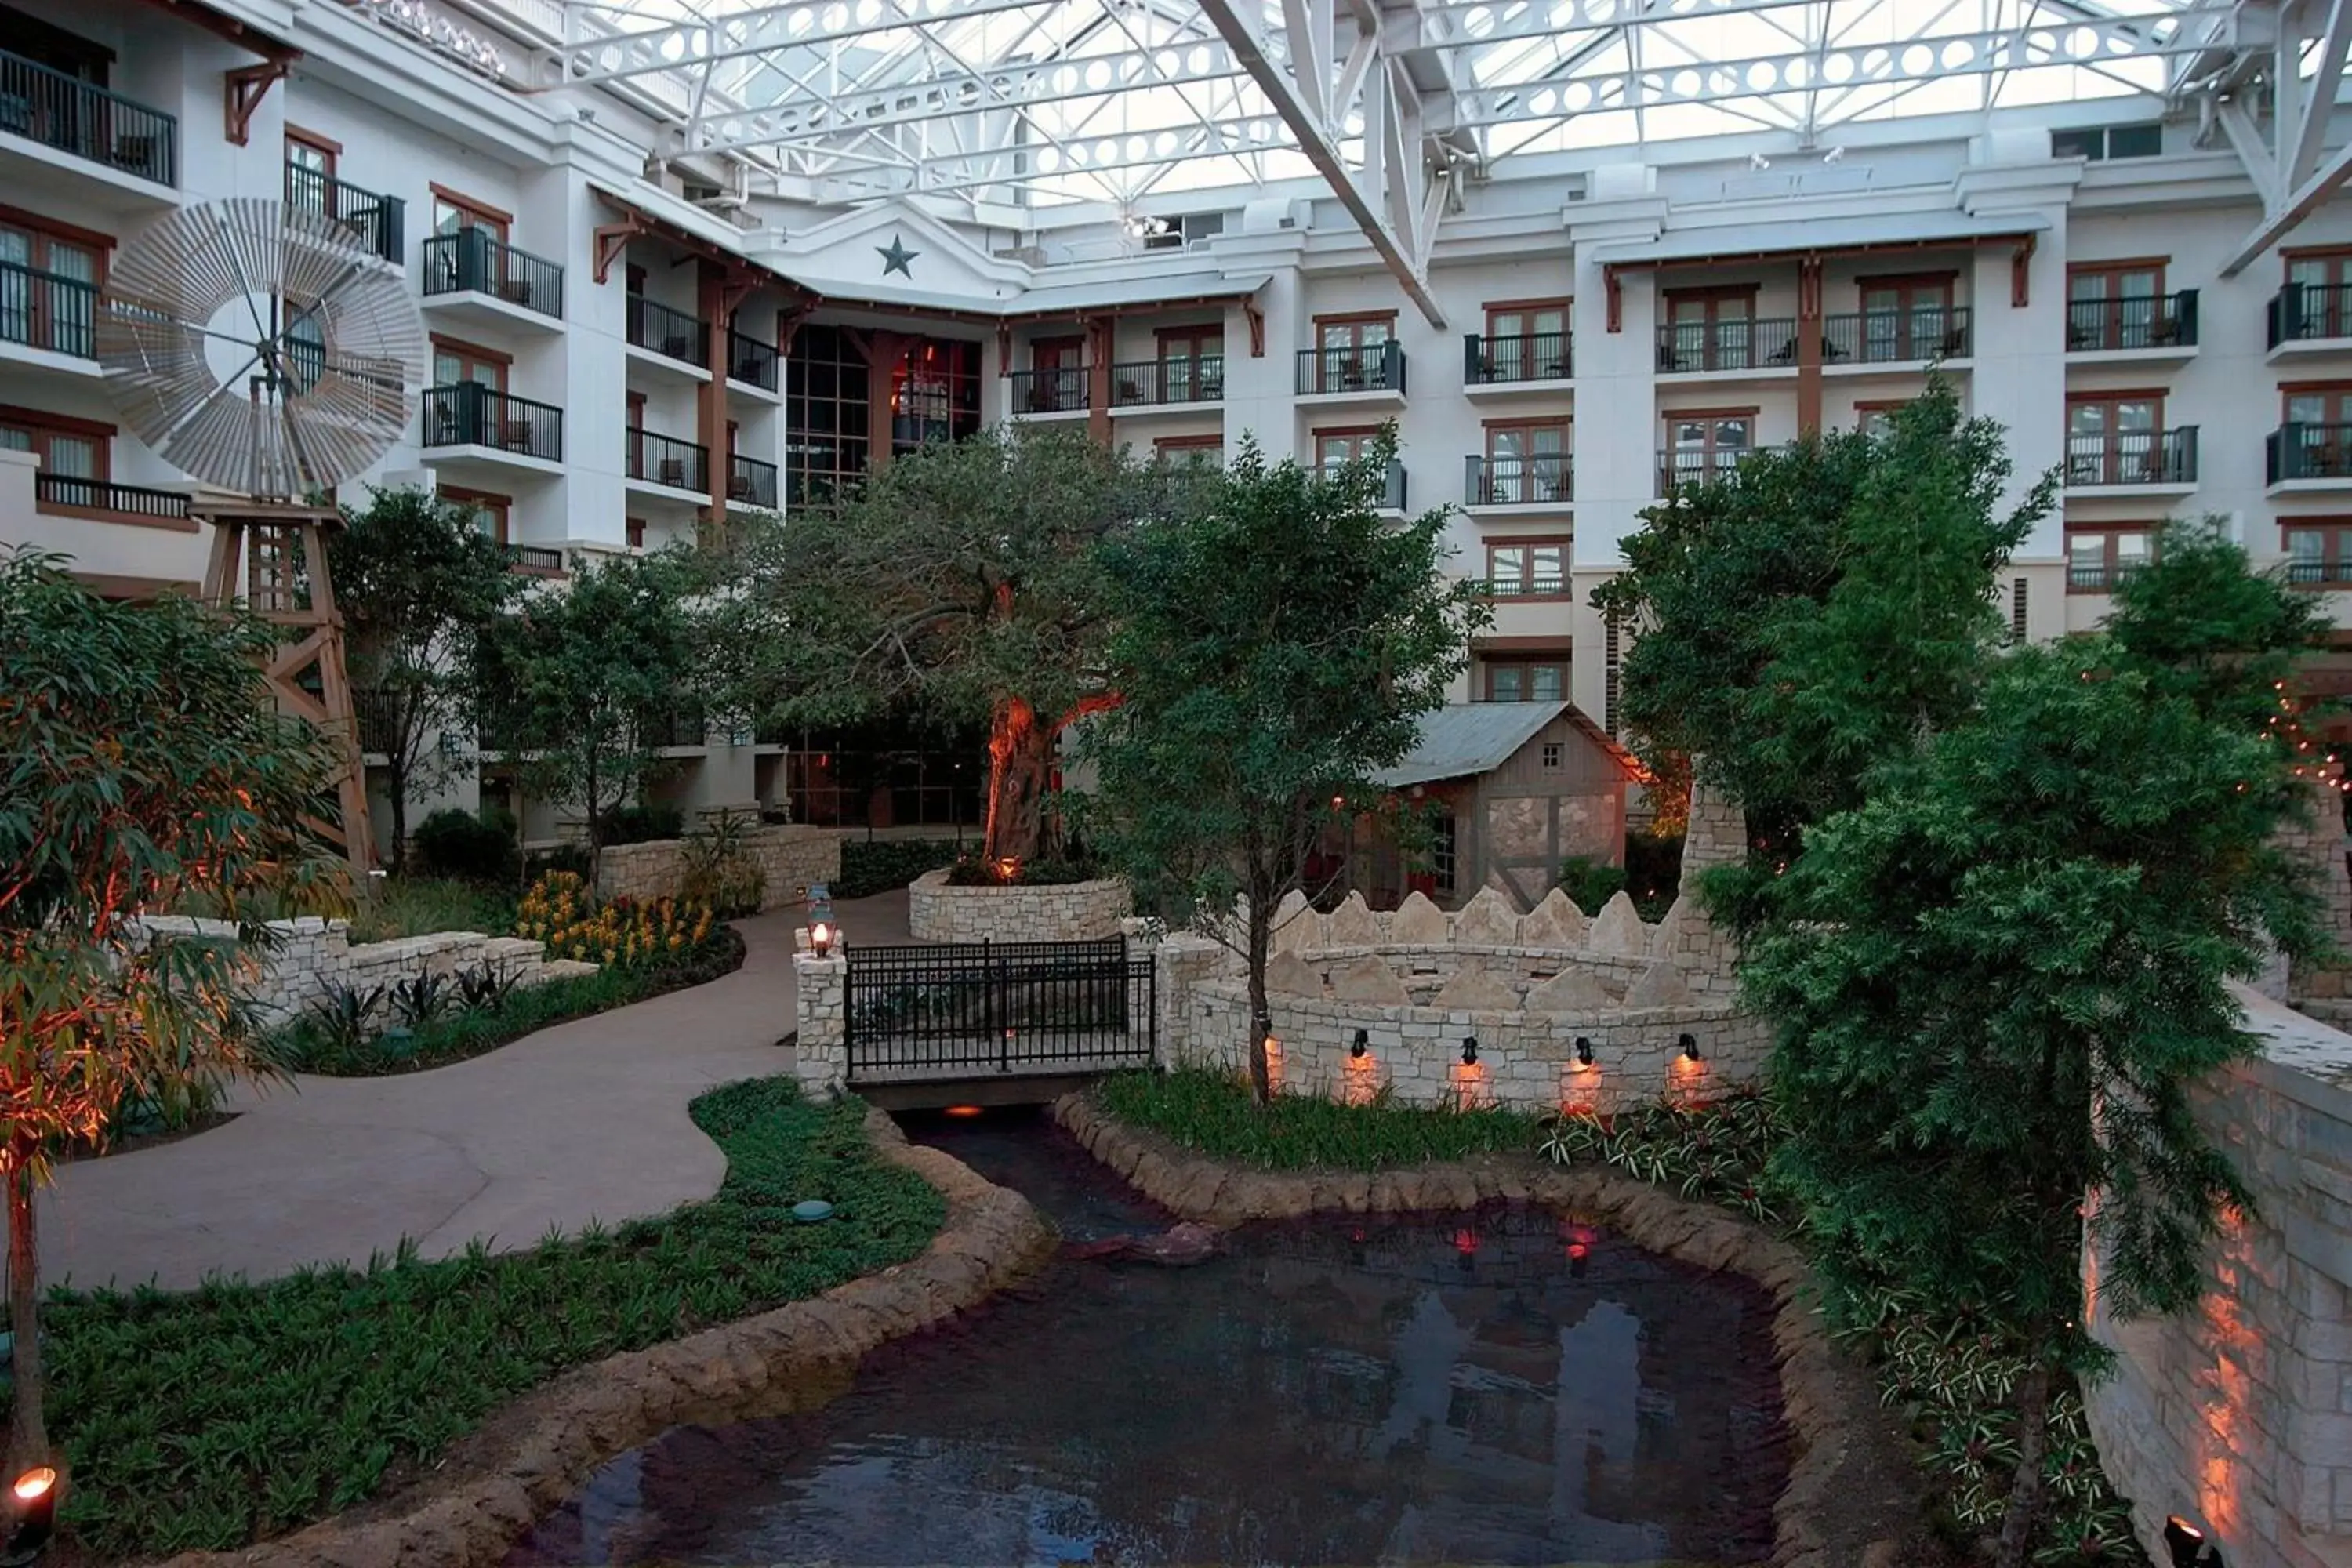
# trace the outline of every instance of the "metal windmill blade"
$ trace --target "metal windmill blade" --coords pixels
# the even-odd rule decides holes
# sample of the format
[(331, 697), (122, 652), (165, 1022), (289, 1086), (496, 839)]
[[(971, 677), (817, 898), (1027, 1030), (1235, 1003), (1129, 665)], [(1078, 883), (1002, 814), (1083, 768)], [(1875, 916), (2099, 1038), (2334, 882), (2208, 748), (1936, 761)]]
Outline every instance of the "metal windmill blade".
[(109, 393), (126, 423), (151, 448), (202, 482), (260, 500), (299, 500), (365, 471), (402, 436), (423, 372), (427, 340), (401, 271), (362, 246), (347, 227), (320, 213), (265, 199), (234, 198), (176, 210), (139, 235), (117, 254), (97, 310), (97, 349)]

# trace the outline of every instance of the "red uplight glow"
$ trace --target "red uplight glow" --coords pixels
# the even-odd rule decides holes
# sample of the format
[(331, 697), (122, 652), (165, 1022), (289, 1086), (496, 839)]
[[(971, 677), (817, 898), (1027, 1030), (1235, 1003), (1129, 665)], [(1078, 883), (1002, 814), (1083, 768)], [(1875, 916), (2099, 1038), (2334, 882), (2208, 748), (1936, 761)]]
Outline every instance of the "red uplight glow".
[(1567, 1249), (1567, 1257), (1572, 1261), (1582, 1261), (1590, 1256), (1590, 1247), (1585, 1243), (1578, 1241), (1570, 1244)]
[(1475, 1254), (1479, 1245), (1479, 1239), (1475, 1230), (1462, 1227), (1454, 1234), (1454, 1245), (1458, 1253), (1465, 1255)]
[(28, 1502), (38, 1500), (53, 1489), (58, 1479), (58, 1472), (51, 1467), (39, 1467), (26, 1471), (15, 1480), (12, 1489), (18, 1501)]
[(945, 1108), (944, 1113), (950, 1117), (962, 1119), (975, 1118), (982, 1114), (982, 1108), (978, 1105), (955, 1105)]

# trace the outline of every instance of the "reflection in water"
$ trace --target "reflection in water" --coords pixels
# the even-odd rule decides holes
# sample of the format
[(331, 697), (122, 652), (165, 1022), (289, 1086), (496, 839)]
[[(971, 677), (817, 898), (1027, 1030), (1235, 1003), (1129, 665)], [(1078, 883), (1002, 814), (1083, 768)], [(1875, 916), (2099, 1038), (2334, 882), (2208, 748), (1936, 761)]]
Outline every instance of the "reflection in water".
[[(1771, 1502), (1786, 1472), (1764, 1295), (1741, 1281), (1702, 1274), (1534, 1210), (1494, 1207), (1471, 1215), (1349, 1216), (1244, 1228), (1217, 1259), (1192, 1268), (1066, 1261), (954, 1326), (877, 1352), (848, 1394), (808, 1415), (680, 1430), (610, 1465), (515, 1552), (511, 1563), (1529, 1563), (1733, 1564), (1769, 1557)], [(1046, 1129), (1026, 1128), (1010, 1153), (938, 1138), (992, 1178), (1024, 1188), (1071, 1229), (1162, 1223), (1106, 1172), (1076, 1163), (1056, 1178)], [(1569, 1246), (1586, 1247), (1580, 1273), (1570, 1272)]]

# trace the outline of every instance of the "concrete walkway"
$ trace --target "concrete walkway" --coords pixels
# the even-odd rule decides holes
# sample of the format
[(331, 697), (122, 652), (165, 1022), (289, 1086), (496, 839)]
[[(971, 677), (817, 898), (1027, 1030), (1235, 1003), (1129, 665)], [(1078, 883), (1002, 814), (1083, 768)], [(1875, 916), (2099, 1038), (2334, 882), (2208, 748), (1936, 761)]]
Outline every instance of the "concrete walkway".
[[(529, 1247), (549, 1231), (656, 1214), (715, 1193), (726, 1162), (688, 1116), (688, 1103), (712, 1085), (789, 1070), (793, 1057), (775, 1043), (793, 1028), (794, 910), (738, 922), (749, 950), (743, 969), (713, 983), (541, 1031), (481, 1058), (425, 1072), (369, 1079), (302, 1077), (261, 1089), (240, 1084), (227, 1106), (242, 1113), (224, 1126), (173, 1144), (60, 1167), (40, 1206), (41, 1253), (46, 1282), (192, 1287), (212, 1272), (265, 1279), (312, 1262), (363, 1261), (413, 1237), (425, 1257), (449, 1256), (481, 1236), (500, 1250)], [(855, 942), (906, 941), (904, 892), (840, 905), (842, 929)]]

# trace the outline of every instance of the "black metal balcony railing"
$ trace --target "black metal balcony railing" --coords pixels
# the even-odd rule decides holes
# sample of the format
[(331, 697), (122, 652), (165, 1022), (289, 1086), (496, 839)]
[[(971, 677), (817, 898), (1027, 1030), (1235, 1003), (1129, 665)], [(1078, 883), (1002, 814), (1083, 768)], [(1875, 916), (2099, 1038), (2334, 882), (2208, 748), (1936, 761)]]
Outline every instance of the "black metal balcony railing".
[(562, 574), (565, 569), (564, 554), (561, 548), (514, 544), (506, 546), (509, 571), (516, 574), (556, 575)]
[(1472, 454), (1465, 458), (1465, 505), (1531, 505), (1566, 501), (1572, 494), (1572, 464), (1569, 453), (1540, 453), (1524, 456), (1485, 457)]
[[(1405, 510), (1407, 494), (1406, 473), (1401, 460), (1391, 459), (1386, 474), (1381, 494), (1375, 503), (1379, 510), (1398, 512)], [(1339, 461), (1328, 461), (1317, 466), (1314, 471), (1319, 476), (1328, 479), (1335, 477), (1344, 465)]]
[(392, 692), (379, 689), (355, 688), (352, 692), (359, 742), (363, 752), (387, 754), (392, 752), (400, 738), (398, 729), (403, 716), (401, 707)]
[(2352, 585), (2352, 560), (2315, 560), (2306, 558), (2293, 560), (2288, 563), (2287, 575), (2289, 583), (2302, 586), (2336, 586)]
[(2266, 437), (2266, 479), (2271, 486), (2294, 479), (2352, 479), (2352, 424), (2333, 423), (2324, 424), (2290, 421)]
[(778, 469), (774, 463), (735, 454), (730, 460), (728, 500), (756, 507), (773, 510), (777, 504)]
[(1752, 454), (1754, 447), (1719, 447), (1664, 448), (1658, 452), (1659, 471), (1658, 494), (1670, 496), (1682, 486), (1703, 483), (1728, 475), (1738, 463)]
[(2352, 283), (2316, 285), (2289, 282), (2268, 302), (2266, 312), (2269, 348), (2275, 348), (2284, 342), (2352, 337)]
[(317, 213), (344, 226), (373, 253), (396, 265), (403, 265), (404, 254), (404, 205), (400, 198), (362, 189), (315, 169), (289, 163), (285, 167), (285, 194), (288, 205)]
[(177, 122), (175, 117), (17, 55), (0, 51), (0, 132), (22, 136), (49, 147), (166, 185), (177, 184)]
[(1113, 406), (1143, 406), (1222, 400), (1223, 388), (1224, 362), (1222, 354), (1113, 364), (1111, 372)]
[(1295, 391), (1305, 395), (1385, 392), (1402, 395), (1406, 391), (1406, 359), (1401, 344), (1391, 342), (1300, 350), (1297, 355)]
[(1531, 381), (1558, 381), (1570, 379), (1572, 374), (1570, 333), (1558, 332), (1500, 336), (1464, 335), (1465, 386)]
[(552, 461), (562, 459), (562, 411), (560, 407), (513, 395), (486, 384), (468, 382), (428, 388), (423, 394), (424, 422), (423, 445), (427, 447), (474, 445)]
[(2102, 352), (2194, 346), (2198, 341), (2198, 290), (2191, 289), (2167, 295), (2143, 295), (2069, 300), (2066, 345), (2069, 352)]
[(1559, 574), (1524, 575), (1486, 579), (1481, 585), (1486, 596), (1499, 598), (1522, 597), (1557, 597), (1566, 595), (1569, 590), (1567, 578)]
[(1661, 374), (1729, 371), (1795, 366), (1800, 354), (1794, 319), (1764, 320), (1724, 320), (1662, 324), (1658, 329), (1657, 359)]
[(2113, 566), (2103, 563), (2070, 563), (2067, 569), (2067, 588), (2070, 593), (2111, 593), (2124, 579), (2145, 567), (2145, 561), (2117, 562)]
[(35, 477), (36, 505), (42, 510), (64, 508), (121, 516), (184, 521), (189, 516), (189, 499), (184, 493), (48, 472), (37, 472)]
[(626, 475), (630, 478), (707, 495), (709, 491), (708, 449), (703, 446), (646, 431), (633, 429), (626, 433)]
[(728, 379), (772, 392), (778, 388), (779, 352), (774, 346), (730, 328), (728, 334)]
[(2197, 426), (2187, 426), (2166, 431), (2114, 432), (2095, 435), (2072, 435), (2067, 439), (2065, 483), (2071, 488), (2195, 483), (2197, 477)]
[(497, 239), (486, 230), (470, 228), (428, 237), (423, 245), (423, 292), (426, 297), (464, 292), (479, 292), (560, 321), (563, 315), (563, 267)]
[(1088, 408), (1088, 369), (1081, 365), (1019, 371), (1009, 375), (1009, 410), (1016, 415), (1082, 412)]
[(1928, 362), (1967, 357), (1971, 349), (1970, 311), (1968, 307), (1923, 306), (1906, 310), (1881, 310), (1825, 316), (1822, 321), (1822, 358), (1824, 364)]
[(631, 293), (626, 300), (626, 341), (633, 345), (675, 360), (708, 369), (709, 360), (709, 327), (706, 321), (640, 295)]
[(94, 322), (97, 289), (90, 283), (6, 261), (0, 261), (0, 341), (82, 358), (94, 358)]

